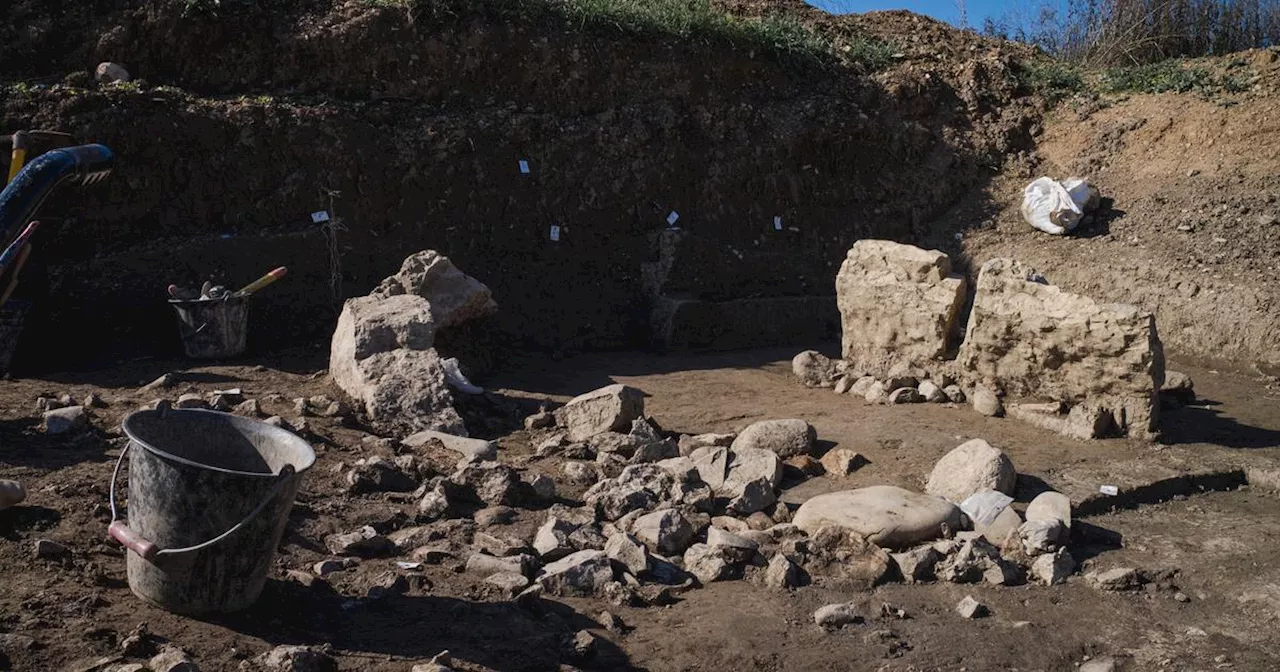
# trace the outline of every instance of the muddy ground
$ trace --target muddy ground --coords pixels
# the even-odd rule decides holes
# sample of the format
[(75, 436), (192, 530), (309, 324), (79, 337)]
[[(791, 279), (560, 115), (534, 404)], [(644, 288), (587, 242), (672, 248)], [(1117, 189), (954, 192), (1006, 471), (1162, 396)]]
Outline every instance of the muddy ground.
[[(849, 478), (789, 476), (783, 500), (795, 503), (818, 492), (886, 482), (919, 489), (936, 459), (969, 437), (981, 437), (1007, 451), (1020, 471), (1019, 501), (1049, 485), (1084, 503), (1085, 493), (1108, 480), (1135, 494), (1114, 512), (1106, 500), (1088, 499), (1071, 547), (1082, 572), (1128, 565), (1161, 579), (1133, 593), (1099, 592), (1077, 574), (1064, 586), (885, 585), (863, 593), (810, 586), (787, 592), (735, 580), (687, 592), (674, 605), (637, 608), (591, 599), (548, 599), (528, 608), (505, 601), (451, 562), (398, 571), (392, 559), (372, 560), (328, 578), (333, 592), (285, 577), (326, 557), (323, 536), (369, 523), (385, 530), (406, 526), (416, 503), (403, 495), (347, 495), (341, 466), (383, 449), (364, 442), (365, 432), (332, 419), (310, 417), (319, 461), (304, 482), (265, 594), (250, 611), (211, 622), (174, 616), (136, 599), (126, 585), (123, 553), (103, 540), (107, 480), (121, 445), (119, 418), (156, 397), (237, 386), (268, 411), (293, 418), (293, 397), (335, 392), (320, 372), (326, 364), (315, 350), (221, 366), (189, 368), (177, 361), (141, 360), (99, 371), (8, 381), (0, 390), (0, 478), (19, 478), (31, 492), (25, 505), (0, 513), (0, 631), (32, 638), (33, 645), (6, 637), (0, 669), (61, 670), (119, 655), (119, 642), (138, 624), (188, 650), (203, 670), (238, 670), (241, 661), (283, 643), (328, 644), (343, 670), (404, 671), (446, 649), (462, 670), (646, 669), (651, 670), (1069, 670), (1089, 658), (1114, 656), (1136, 670), (1276, 669), (1280, 656), (1274, 625), (1280, 616), (1280, 573), (1270, 561), (1280, 550), (1275, 496), (1260, 484), (1280, 461), (1280, 418), (1275, 414), (1276, 394), (1258, 377), (1173, 362), (1195, 378), (1199, 403), (1167, 415), (1161, 444), (1114, 440), (1080, 443), (1020, 424), (942, 405), (881, 406), (800, 386), (791, 376), (788, 349), (713, 355), (593, 354), (557, 361), (532, 357), (485, 381), (494, 395), (484, 436), (500, 437), (502, 461), (559, 476), (559, 458), (532, 459), (532, 435), (517, 427), (522, 414), (616, 380), (647, 391), (646, 409), (667, 431), (730, 431), (767, 417), (803, 417), (817, 427), (821, 448), (848, 447), (866, 455), (869, 462)], [(69, 440), (42, 435), (34, 400), (41, 393), (82, 395), (99, 392), (111, 406), (95, 412), (92, 434)], [(826, 634), (811, 623), (813, 609), (837, 600), (858, 602), (866, 622)], [(372, 583), (396, 570), (411, 580), (408, 594), (379, 600), (364, 599)], [(522, 508), (500, 534), (529, 538), (546, 513)], [(575, 658), (563, 643), (583, 628), (599, 636), (594, 659)], [(34, 560), (31, 546), (42, 537), (65, 543), (72, 555), (60, 560)], [(991, 617), (966, 622), (953, 609), (968, 594), (990, 606)], [(137, 388), (167, 371), (182, 371), (187, 382), (157, 394)], [(608, 632), (596, 619), (606, 609), (623, 620), (624, 631)], [(452, 456), (421, 454), (439, 470), (448, 470)], [(572, 503), (583, 491), (560, 482), (560, 497)], [(904, 609), (907, 619), (881, 616), (884, 602)]]

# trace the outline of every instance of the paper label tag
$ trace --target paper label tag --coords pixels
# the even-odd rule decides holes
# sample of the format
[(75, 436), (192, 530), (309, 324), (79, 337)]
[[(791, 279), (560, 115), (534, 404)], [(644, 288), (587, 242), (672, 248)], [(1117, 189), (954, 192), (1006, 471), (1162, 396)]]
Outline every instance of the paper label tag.
[(677, 221), (679, 220), (680, 216), (676, 211), (672, 211), (668, 216), (666, 221), (670, 226), (674, 226)]
[(330, 220), (330, 214), (326, 211), (319, 211), (311, 213), (311, 217), (314, 223), (321, 223), (326, 222)]
[(530, 169), (529, 164), (527, 160), (519, 160), (519, 169), (522, 174), (530, 174)]
[(780, 231), (783, 229), (783, 224), (782, 217), (778, 216), (774, 216), (774, 226), (775, 230)]
[(550, 230), (550, 239), (556, 242), (560, 241), (561, 235), (561, 227), (557, 225), (551, 225)]
[(1100, 493), (1110, 496), (1115, 496), (1119, 494), (1119, 487), (1112, 485), (1104, 485), (1100, 487)]

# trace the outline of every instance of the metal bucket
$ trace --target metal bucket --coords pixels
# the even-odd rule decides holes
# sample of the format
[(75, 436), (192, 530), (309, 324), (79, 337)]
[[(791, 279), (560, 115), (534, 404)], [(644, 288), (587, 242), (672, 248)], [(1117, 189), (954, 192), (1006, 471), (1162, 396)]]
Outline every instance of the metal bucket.
[[(256, 420), (211, 411), (193, 410), (137, 411), (126, 418), (122, 426), (130, 441), (116, 465), (110, 489), (112, 516), (109, 534), (127, 547), (127, 576), (134, 594), (167, 610), (181, 614), (229, 613), (253, 605), (262, 591), (303, 474), (314, 464), (315, 455), (307, 442), (288, 431)], [(129, 456), (129, 494), (127, 523), (117, 517), (116, 480), (125, 456)]]
[(210, 359), (236, 357), (246, 350), (248, 297), (228, 296), (220, 299), (183, 300), (173, 299), (168, 300), (177, 313), (181, 338), (186, 355), (191, 358)]

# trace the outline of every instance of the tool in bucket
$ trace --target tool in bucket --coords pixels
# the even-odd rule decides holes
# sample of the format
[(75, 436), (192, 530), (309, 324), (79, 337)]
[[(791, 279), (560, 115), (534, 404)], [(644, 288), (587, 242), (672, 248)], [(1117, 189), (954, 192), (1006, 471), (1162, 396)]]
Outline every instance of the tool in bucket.
[(168, 286), (169, 303), (173, 306), (179, 319), (180, 334), (186, 355), (193, 358), (223, 358), (237, 356), (244, 352), (247, 342), (247, 300), (255, 293), (285, 276), (288, 270), (283, 266), (275, 269), (237, 291), (233, 292), (221, 285), (216, 286), (207, 280), (198, 290), (183, 288), (172, 284)]

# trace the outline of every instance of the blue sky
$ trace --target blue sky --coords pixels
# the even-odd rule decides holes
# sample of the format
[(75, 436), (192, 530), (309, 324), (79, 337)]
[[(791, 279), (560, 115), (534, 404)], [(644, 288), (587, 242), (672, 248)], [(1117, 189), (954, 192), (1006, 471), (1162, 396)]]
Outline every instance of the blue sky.
[[(954, 0), (805, 0), (810, 4), (834, 13), (853, 12), (892, 9), (905, 9), (937, 18), (954, 24), (958, 23), (959, 13)], [(1009, 9), (1019, 4), (1016, 0), (965, 0), (969, 25), (980, 27), (985, 17), (999, 18)]]

